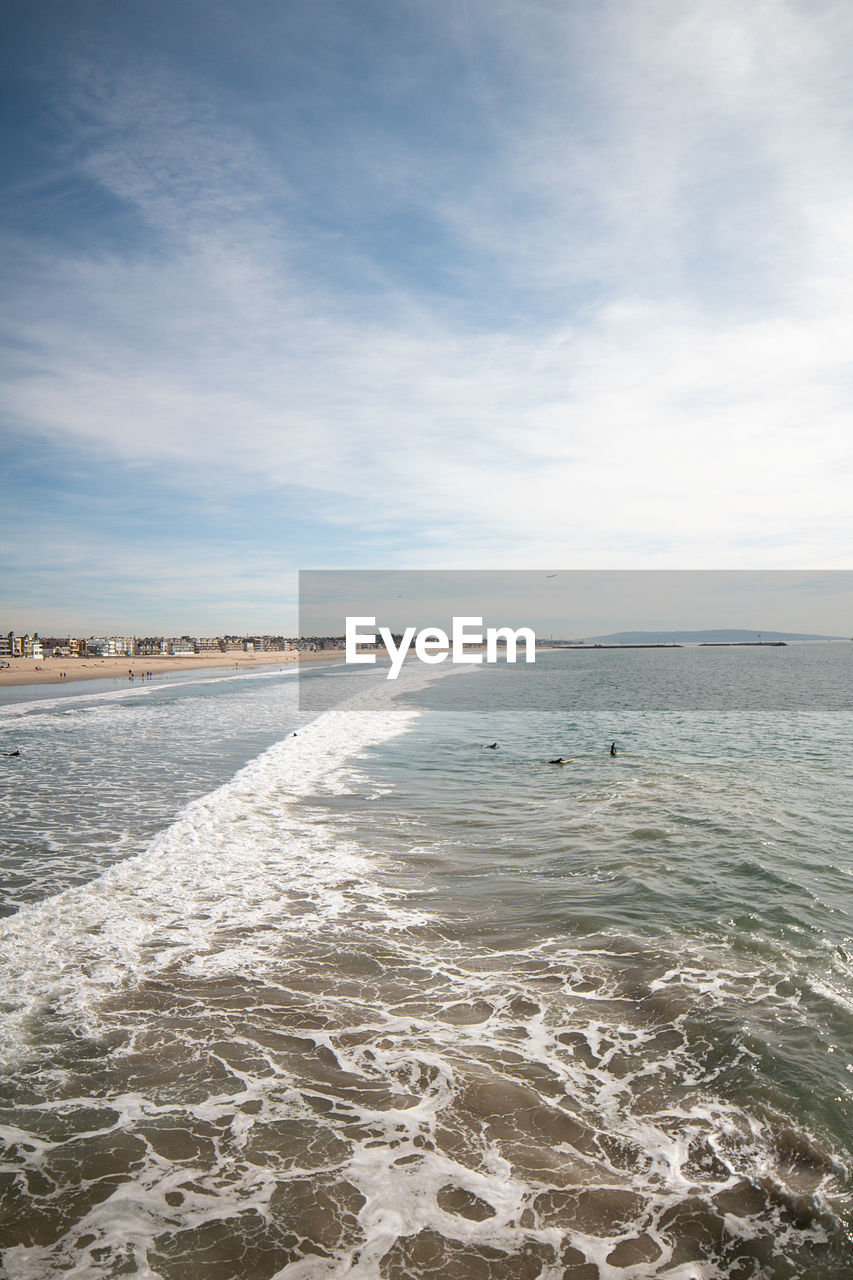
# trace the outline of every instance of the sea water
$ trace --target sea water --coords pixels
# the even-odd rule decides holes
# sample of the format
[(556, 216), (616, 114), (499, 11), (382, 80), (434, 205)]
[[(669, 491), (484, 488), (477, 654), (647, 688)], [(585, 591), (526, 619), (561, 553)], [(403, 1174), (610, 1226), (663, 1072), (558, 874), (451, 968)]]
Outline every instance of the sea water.
[(536, 665), (449, 672), (409, 664), (394, 684), (381, 672), (311, 671), (312, 711), (299, 710), (293, 672), (183, 677), (170, 681), (24, 694), (0, 710), (1, 746), (23, 754), (2, 760), (3, 873), (0, 1159), (0, 1258), (10, 1278), (154, 1276), (167, 1280), (313, 1280), (341, 1276), (395, 1280), (646, 1280), (840, 1280), (853, 1274), (850, 1101), (853, 1094), (853, 951), (850, 816), (853, 645), (540, 653)]

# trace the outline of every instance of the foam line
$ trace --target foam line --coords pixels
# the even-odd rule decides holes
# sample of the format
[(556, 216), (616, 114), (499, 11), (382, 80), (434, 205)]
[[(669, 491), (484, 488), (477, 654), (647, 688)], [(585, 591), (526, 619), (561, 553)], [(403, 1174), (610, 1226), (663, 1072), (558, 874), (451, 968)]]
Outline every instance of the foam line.
[(204, 679), (155, 682), (138, 679), (133, 681), (127, 680), (123, 688), (103, 691), (82, 692), (22, 702), (0, 703), (0, 719), (42, 711), (50, 711), (76, 703), (105, 703), (126, 699), (144, 698), (165, 690), (172, 690), (194, 686), (203, 687), (232, 682), (242, 682), (283, 677), (293, 678), (298, 675), (298, 669), (278, 669), (274, 671), (257, 671), (228, 675), (218, 675)]
[[(350, 762), (363, 751), (409, 729), (420, 713), (401, 706), (394, 696), (425, 683), (416, 672), (389, 693), (387, 684), (354, 696), (264, 752), (239, 771), (231, 781), (192, 804), (140, 854), (113, 867), (89, 883), (24, 908), (0, 925), (0, 951), (8, 976), (5, 1001), (18, 1014), (5, 1019), (5, 1052), (22, 1049), (22, 1028), (47, 1004), (87, 1026), (99, 999), (108, 992), (173, 964), (206, 965), (250, 963), (266, 928), (314, 931), (352, 911), (354, 883), (359, 904), (383, 912), (383, 927), (394, 928), (410, 923), (416, 916), (394, 905), (394, 894), (374, 883), (364, 852), (340, 842), (302, 811), (302, 802), (312, 793), (345, 792)], [(288, 903), (299, 909), (288, 915)]]

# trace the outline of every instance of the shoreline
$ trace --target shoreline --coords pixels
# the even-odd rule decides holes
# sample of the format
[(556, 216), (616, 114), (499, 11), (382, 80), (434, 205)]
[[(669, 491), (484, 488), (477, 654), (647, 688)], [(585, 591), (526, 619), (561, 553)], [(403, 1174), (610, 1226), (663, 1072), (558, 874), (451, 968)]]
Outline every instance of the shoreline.
[(122, 678), (129, 681), (139, 679), (189, 670), (247, 670), (276, 667), (298, 663), (342, 659), (344, 650), (309, 651), (282, 650), (257, 653), (209, 653), (185, 657), (170, 655), (73, 659), (51, 657), (40, 660), (25, 658), (8, 658), (9, 666), (0, 669), (0, 688), (30, 685), (71, 684), (96, 679)]

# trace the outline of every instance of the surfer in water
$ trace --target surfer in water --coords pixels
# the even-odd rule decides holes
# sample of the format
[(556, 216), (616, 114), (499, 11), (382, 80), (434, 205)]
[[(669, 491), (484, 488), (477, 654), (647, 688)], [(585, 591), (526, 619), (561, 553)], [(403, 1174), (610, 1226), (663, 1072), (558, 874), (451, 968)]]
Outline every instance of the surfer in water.
[(612, 757), (616, 757), (617, 753), (616, 747), (615, 742), (611, 742), (609, 753)]

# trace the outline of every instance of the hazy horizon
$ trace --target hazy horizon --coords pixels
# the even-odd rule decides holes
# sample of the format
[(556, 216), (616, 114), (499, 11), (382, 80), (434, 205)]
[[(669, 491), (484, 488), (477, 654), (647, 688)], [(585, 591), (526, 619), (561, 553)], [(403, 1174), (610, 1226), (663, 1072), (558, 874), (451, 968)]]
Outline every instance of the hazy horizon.
[[(185, 629), (167, 629), (156, 633), (127, 628), (110, 631), (105, 630), (82, 632), (45, 628), (33, 628), (28, 631), (14, 632), (15, 635), (29, 635), (57, 639), (67, 636), (78, 639), (109, 638), (122, 635), (138, 639), (161, 637), (165, 639), (189, 637), (198, 639), (231, 636), (241, 638), (281, 636), (286, 639), (305, 639), (319, 635), (344, 633), (306, 632), (284, 632), (267, 628), (242, 631), (227, 629), (204, 632), (192, 632)], [(629, 635), (640, 637), (657, 636), (681, 637), (736, 633), (746, 636), (770, 638), (775, 636), (804, 641), (836, 641), (849, 640), (848, 636), (817, 633), (780, 632), (774, 629), (729, 627), (718, 629), (687, 630), (677, 627), (662, 627), (657, 629), (644, 631), (617, 631), (585, 637), (588, 641), (615, 639)], [(547, 636), (537, 631), (537, 642), (547, 639), (572, 640), (579, 638), (568, 634)]]
[[(853, 572), (622, 570), (591, 571), (585, 570), (301, 570), (299, 597), (291, 603), (283, 602), (278, 626), (268, 618), (253, 626), (222, 625), (138, 626), (121, 619), (117, 625), (91, 623), (76, 627), (33, 621), (12, 630), (50, 635), (220, 636), (225, 635), (343, 635), (345, 616), (373, 615), (400, 632), (406, 626), (448, 625), (453, 616), (480, 615), (491, 625), (532, 626), (538, 635), (553, 635), (565, 639), (637, 631), (660, 633), (715, 630), (816, 635), (831, 638), (853, 635)], [(0, 613), (0, 629), (4, 635), (10, 628), (9, 619)]]

